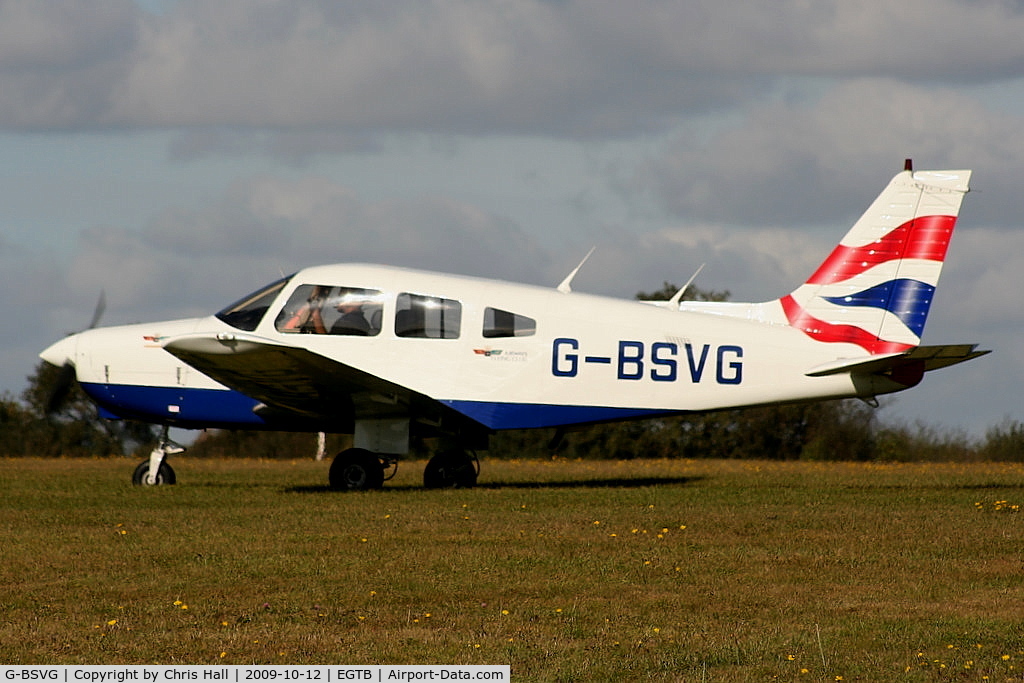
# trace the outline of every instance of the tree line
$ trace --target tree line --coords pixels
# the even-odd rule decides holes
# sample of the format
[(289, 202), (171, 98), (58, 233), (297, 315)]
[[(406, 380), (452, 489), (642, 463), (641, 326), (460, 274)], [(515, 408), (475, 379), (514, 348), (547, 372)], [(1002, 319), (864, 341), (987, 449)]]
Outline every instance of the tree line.
[[(738, 458), (877, 461), (1024, 461), (1024, 423), (1009, 418), (989, 428), (982, 438), (972, 438), (964, 432), (921, 423), (895, 424), (879, 420), (881, 410), (854, 399), (772, 406), (596, 425), (576, 430), (513, 430), (492, 434), (488, 457), (509, 458), (561, 457), (587, 459), (675, 458)], [(130, 421), (100, 419), (94, 406), (76, 384), (56, 409), (50, 404), (59, 369), (41, 361), (28, 378), (28, 385), (20, 397), (0, 396), (0, 457), (145, 456), (156, 444), (159, 432), (151, 425)], [(316, 434), (249, 431), (211, 431), (202, 434), (188, 451), (191, 457), (311, 458), (318, 449)], [(327, 435), (326, 450), (328, 457), (351, 444), (348, 435)], [(659, 291), (637, 294), (639, 300), (667, 300), (678, 288), (667, 282)], [(708, 292), (697, 289), (691, 296), (699, 300), (727, 300), (729, 292)], [(413, 455), (428, 456), (433, 444), (414, 442)]]

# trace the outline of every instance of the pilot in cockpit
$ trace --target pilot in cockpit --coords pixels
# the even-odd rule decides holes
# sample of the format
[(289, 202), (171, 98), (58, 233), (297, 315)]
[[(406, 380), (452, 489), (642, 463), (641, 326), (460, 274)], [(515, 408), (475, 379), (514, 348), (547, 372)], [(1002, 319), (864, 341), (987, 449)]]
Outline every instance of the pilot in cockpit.
[(364, 314), (363, 309), (364, 301), (351, 295), (346, 295), (339, 298), (335, 303), (335, 309), (340, 315), (331, 326), (330, 334), (345, 335), (368, 336), (371, 331), (371, 326)]
[(307, 300), (279, 329), (283, 331), (306, 333), (323, 334), (327, 332), (322, 316), (321, 309), (330, 291), (330, 287), (314, 286)]

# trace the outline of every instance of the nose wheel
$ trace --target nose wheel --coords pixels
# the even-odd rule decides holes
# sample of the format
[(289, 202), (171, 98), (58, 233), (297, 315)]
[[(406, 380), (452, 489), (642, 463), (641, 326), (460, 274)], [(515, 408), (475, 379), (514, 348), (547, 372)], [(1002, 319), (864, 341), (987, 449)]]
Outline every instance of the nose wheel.
[(166, 456), (184, 452), (186, 448), (169, 439), (169, 427), (163, 427), (160, 441), (150, 454), (149, 458), (141, 462), (135, 469), (132, 479), (133, 485), (140, 486), (173, 485), (177, 482), (173, 468), (166, 462)]
[(144, 460), (138, 465), (133, 474), (132, 481), (133, 485), (138, 486), (163, 485), (174, 485), (176, 482), (176, 476), (172, 467), (164, 461), (158, 466), (156, 477), (151, 479), (149, 476), (150, 470), (150, 464), (149, 460)]

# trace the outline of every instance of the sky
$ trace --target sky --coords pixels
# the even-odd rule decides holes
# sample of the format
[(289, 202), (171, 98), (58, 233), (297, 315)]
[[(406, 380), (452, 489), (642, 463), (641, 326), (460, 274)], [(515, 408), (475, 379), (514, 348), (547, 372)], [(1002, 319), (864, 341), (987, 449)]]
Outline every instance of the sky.
[(0, 301), (0, 391), (17, 397), (46, 345), (88, 324), (101, 290), (107, 297), (104, 325), (208, 315), (273, 279), (311, 264), (353, 261), (382, 263), (556, 286), (593, 246), (597, 250), (573, 282), (573, 290), (624, 297), (685, 281), (704, 263), (697, 287), (730, 292), (734, 301), (762, 301), (785, 295), (805, 280), (909, 156), (917, 169), (973, 169), (974, 174), (924, 336), (925, 344), (977, 342), (992, 355), (928, 375), (920, 386), (884, 403), (879, 418), (975, 435), (1022, 414), (1024, 249), (1024, 38), (1024, 2), (907, 0), (737, 2), (733, 0), (493, 0), (394, 0), (390, 1), (198, 0), (0, 1), (0, 284), (7, 293)]

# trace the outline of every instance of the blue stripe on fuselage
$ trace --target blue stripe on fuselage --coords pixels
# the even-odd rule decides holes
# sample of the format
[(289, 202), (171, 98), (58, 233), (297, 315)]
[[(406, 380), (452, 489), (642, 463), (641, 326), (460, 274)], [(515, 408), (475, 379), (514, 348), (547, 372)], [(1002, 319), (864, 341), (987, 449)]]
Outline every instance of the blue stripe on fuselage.
[(134, 419), (189, 428), (264, 428), (270, 425), (252, 411), (260, 402), (236, 391), (226, 390), (86, 383), (82, 383), (83, 390), (107, 413), (126, 419)]
[[(259, 401), (233, 390), (82, 383), (82, 388), (100, 407), (106, 417), (134, 419), (192, 429), (215, 428), (258, 429), (289, 428), (282, 424), (274, 425), (253, 412)], [(675, 414), (676, 411), (586, 406), (570, 406), (447, 400), (441, 402), (492, 430), (552, 427), (571, 424), (583, 424)]]
[(590, 406), (575, 406), (486, 402), (455, 400), (446, 400), (441, 402), (493, 430), (553, 427), (574, 424), (584, 424), (651, 417), (662, 415), (678, 414), (678, 411)]

